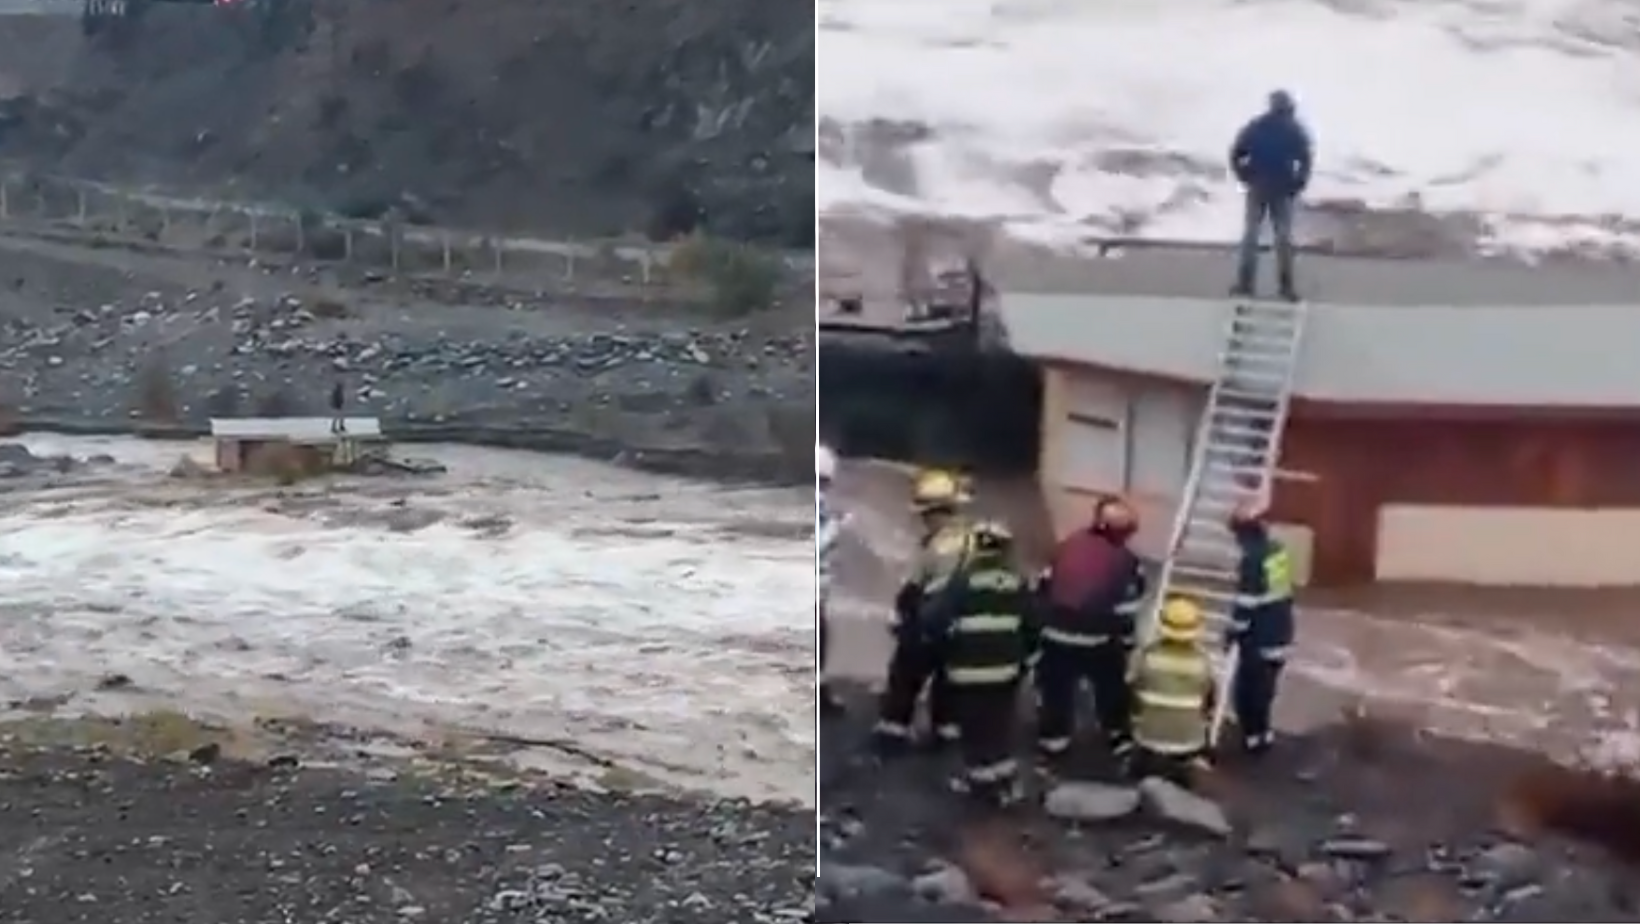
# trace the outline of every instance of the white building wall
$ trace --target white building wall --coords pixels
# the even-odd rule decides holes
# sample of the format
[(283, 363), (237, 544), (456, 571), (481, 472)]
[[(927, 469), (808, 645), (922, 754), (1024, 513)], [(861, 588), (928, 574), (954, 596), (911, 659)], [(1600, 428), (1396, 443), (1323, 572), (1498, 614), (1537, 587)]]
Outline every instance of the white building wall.
[[(1579, 588), (1633, 586), (1640, 581), (1640, 545), (1632, 538), (1640, 534), (1640, 511), (1616, 509), (1484, 508), (1410, 505), (1387, 505), (1380, 512), (1376, 577), (1388, 581), (1451, 581), (1483, 585)], [(1544, 555), (1545, 545), (1576, 550), (1575, 554)]]
[(1113, 493), (1127, 497), (1137, 509), (1142, 523), (1137, 546), (1147, 554), (1159, 554), (1171, 533), (1172, 522), (1188, 470), (1191, 442), (1200, 412), (1201, 399), (1180, 388), (1152, 383), (1142, 384), (1093, 370), (1048, 370), (1045, 385), (1041, 477), (1047, 505), (1058, 535), (1086, 524), (1097, 496)]

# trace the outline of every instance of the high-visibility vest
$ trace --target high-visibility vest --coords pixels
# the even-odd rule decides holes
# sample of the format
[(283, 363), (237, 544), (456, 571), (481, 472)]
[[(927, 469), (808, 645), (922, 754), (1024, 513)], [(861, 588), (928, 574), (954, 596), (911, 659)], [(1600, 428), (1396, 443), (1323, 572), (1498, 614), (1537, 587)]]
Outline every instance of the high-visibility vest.
[(1198, 752), (1206, 746), (1208, 726), (1207, 707), (1213, 687), (1213, 675), (1208, 657), (1196, 647), (1158, 640), (1139, 654), (1134, 675), (1133, 689), (1136, 707), (1133, 729), (1135, 742), (1146, 750), (1165, 755), (1182, 755)]

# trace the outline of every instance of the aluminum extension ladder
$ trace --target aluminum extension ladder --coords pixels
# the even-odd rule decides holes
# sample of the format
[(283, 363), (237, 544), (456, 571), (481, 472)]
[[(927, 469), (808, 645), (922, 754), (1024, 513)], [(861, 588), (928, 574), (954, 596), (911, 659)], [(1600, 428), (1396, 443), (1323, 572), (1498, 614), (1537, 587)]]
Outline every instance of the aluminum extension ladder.
[(1214, 658), (1216, 701), (1208, 738), (1215, 745), (1227, 716), (1237, 654), (1227, 643), (1239, 555), (1227, 522), (1238, 504), (1267, 498), (1275, 475), (1305, 328), (1307, 306), (1301, 302), (1245, 300), (1233, 302), (1228, 311), (1219, 369), (1196, 432), (1192, 460), (1153, 599), (1140, 628), (1141, 640), (1153, 639), (1162, 605), (1173, 596), (1186, 596), (1200, 603), (1205, 620), (1203, 644)]

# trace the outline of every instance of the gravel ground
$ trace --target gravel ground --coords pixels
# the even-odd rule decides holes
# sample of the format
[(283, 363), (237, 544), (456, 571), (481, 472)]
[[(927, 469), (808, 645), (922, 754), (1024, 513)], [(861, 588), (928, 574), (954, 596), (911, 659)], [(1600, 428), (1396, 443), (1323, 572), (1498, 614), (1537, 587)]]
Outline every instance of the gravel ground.
[(812, 910), (814, 819), (808, 813), (729, 802), (707, 803), (582, 790), (549, 784), (451, 782), (398, 774), (383, 767), (347, 770), (298, 767), (292, 759), (255, 763), (122, 757), (103, 747), (24, 746), (13, 741), (0, 745), (0, 849), (8, 860), (0, 871), (0, 920), (38, 924), (101, 922), (366, 922), (771, 922), (803, 920)]
[(593, 296), (525, 287), (502, 279), (481, 282), (343, 275), (323, 267), (279, 265), (12, 236), (0, 237), (0, 406), (9, 406), (20, 424), (85, 432), (200, 430), (211, 416), (323, 414), (333, 383), (343, 385), (351, 412), (378, 415), (396, 438), (480, 442), (586, 454), (697, 475), (795, 480), (807, 477), (814, 410), (812, 314), (806, 305), (746, 319), (716, 320), (688, 303), (650, 293), (613, 291)]
[[(1128, 788), (1059, 786), (1039, 776), (1034, 787), (1046, 799), (998, 818), (963, 814), (940, 784), (951, 768), (938, 758), (915, 758), (883, 768), (863, 750), (870, 704), (860, 692), (852, 716), (822, 729), (822, 861), (818, 921), (1128, 920), (1133, 921), (1628, 921), (1640, 911), (1633, 874), (1593, 850), (1505, 824), (1520, 781), (1545, 770), (1544, 758), (1530, 753), (1419, 735), (1385, 721), (1358, 716), (1311, 735), (1287, 740), (1267, 762), (1229, 763), (1198, 787), (1206, 799), (1159, 787), (1140, 793)], [(1086, 758), (1063, 775), (1080, 780), (1110, 779), (1095, 759)]]

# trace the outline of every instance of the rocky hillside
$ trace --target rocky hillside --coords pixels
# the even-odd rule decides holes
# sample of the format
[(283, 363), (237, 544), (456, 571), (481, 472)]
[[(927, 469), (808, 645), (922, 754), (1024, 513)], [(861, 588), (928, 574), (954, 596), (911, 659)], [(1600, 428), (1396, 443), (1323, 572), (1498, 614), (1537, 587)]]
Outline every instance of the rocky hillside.
[(425, 221), (561, 234), (600, 235), (639, 232), (662, 238), (698, 225), (727, 236), (801, 246), (812, 242), (813, 6), (745, 0), (654, 0), (614, 4), (585, 0), (287, 0), (281, 20), (270, 27), (246, 11), (160, 3), (120, 31), (86, 38), (74, 17), (59, 15), (0, 15), (0, 159), (13, 166), (232, 197), (274, 199), (364, 216), (395, 206)]

